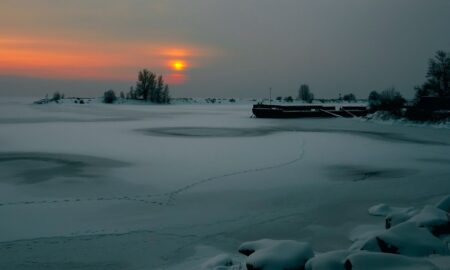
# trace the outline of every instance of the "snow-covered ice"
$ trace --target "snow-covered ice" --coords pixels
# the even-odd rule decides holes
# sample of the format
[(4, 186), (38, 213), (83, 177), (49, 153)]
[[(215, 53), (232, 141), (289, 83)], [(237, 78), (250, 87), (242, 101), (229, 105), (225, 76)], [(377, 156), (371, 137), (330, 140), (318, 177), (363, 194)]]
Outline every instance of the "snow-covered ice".
[[(0, 100), (0, 269), (199, 269), (209, 259), (221, 254), (235, 254), (241, 243), (267, 238), (276, 239), (292, 239), (310, 243), (316, 253), (348, 248), (352, 243), (347, 237), (353, 229), (362, 224), (379, 226), (381, 218), (365, 214), (370, 207), (380, 203), (421, 210), (423, 205), (435, 205), (450, 192), (450, 150), (450, 130), (416, 126), (386, 125), (350, 119), (251, 119), (251, 104), (220, 104), (138, 105), (70, 104), (32, 105), (28, 102)], [(439, 209), (448, 205), (441, 202)]]

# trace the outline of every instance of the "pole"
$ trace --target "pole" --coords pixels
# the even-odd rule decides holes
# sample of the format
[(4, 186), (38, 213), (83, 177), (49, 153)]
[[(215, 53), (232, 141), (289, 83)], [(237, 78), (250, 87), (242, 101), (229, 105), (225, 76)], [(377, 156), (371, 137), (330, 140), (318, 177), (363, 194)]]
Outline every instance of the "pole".
[(269, 105), (271, 105), (271, 97), (272, 87), (270, 87), (269, 90)]

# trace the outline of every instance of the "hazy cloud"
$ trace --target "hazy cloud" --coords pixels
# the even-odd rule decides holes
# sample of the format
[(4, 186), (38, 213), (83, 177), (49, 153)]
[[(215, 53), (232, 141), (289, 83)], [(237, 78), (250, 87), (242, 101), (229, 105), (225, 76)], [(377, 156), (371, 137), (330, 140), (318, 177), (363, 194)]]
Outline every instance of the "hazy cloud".
[[(21, 77), (39, 77), (39, 84), (48, 79), (50, 92), (55, 77), (59, 88), (75, 89), (75, 85), (92, 83), (100, 88), (106, 84), (120, 88), (125, 86), (124, 80), (129, 80), (128, 85), (134, 83), (133, 76), (139, 68), (150, 67), (161, 73), (169, 73), (168, 61), (180, 58), (189, 64), (183, 73), (184, 83), (173, 87), (175, 96), (264, 96), (271, 85), (276, 95), (294, 95), (300, 83), (308, 83), (317, 97), (328, 97), (348, 92), (365, 97), (369, 91), (394, 86), (411, 97), (413, 86), (423, 81), (428, 58), (438, 49), (450, 50), (450, 35), (446, 34), (450, 23), (450, 2), (445, 0), (304, 0), (249, 0), (245, 1), (175, 0), (150, 1), (146, 0), (91, 0), (69, 1), (47, 0), (2, 0), (0, 6), (0, 72), (4, 77), (0, 82), (0, 95), (37, 93), (32, 91), (33, 79), (22, 80)], [(37, 61), (26, 62), (27, 54), (39, 58), (42, 63), (49, 62), (55, 57), (42, 52), (61, 52), (56, 61), (71, 63), (76, 67), (70, 80), (64, 81), (64, 69), (40, 69), (42, 74), (34, 76), (31, 68)], [(26, 40), (30, 43), (16, 43), (6, 49), (6, 39)], [(92, 90), (92, 95), (97, 95), (105, 89)], [(16, 67), (7, 64), (16, 60)], [(29, 82), (30, 86), (24, 87), (24, 81)], [(88, 76), (97, 73), (102, 76)]]

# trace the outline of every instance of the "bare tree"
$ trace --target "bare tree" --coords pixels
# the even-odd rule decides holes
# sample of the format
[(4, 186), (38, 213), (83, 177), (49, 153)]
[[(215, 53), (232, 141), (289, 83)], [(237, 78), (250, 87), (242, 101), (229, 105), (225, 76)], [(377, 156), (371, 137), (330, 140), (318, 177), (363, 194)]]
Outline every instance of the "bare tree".
[(314, 98), (314, 96), (310, 91), (309, 85), (305, 84), (302, 84), (300, 87), (298, 97), (298, 99), (311, 103)]

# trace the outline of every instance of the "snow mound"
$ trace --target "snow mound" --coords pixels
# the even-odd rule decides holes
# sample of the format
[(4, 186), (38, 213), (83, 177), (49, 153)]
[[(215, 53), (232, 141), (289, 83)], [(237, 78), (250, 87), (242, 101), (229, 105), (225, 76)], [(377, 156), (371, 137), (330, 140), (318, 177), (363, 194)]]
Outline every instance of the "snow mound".
[(418, 257), (427, 256), (435, 254), (445, 255), (449, 254), (448, 247), (439, 239), (430, 233), (427, 229), (418, 227), (412, 223), (406, 222), (383, 232), (376, 234), (365, 241), (360, 242), (360, 249), (368, 251), (377, 252), (399, 254)]
[(386, 216), (397, 213), (410, 213), (415, 211), (415, 209), (411, 207), (393, 207), (386, 204), (379, 204), (374, 206), (370, 207), (368, 211), (370, 215), (377, 216)]
[(349, 251), (345, 250), (339, 250), (337, 251), (333, 251), (324, 253), (316, 256), (309, 260), (306, 265), (306, 270), (327, 270), (344, 269), (344, 262), (347, 256), (351, 254)]
[(379, 204), (371, 207), (368, 211), (370, 215), (379, 216), (385, 216), (385, 228), (388, 229), (394, 226), (406, 221), (416, 214), (417, 214), (417, 210), (411, 207), (394, 207), (384, 204)]
[(436, 204), (436, 208), (438, 208), (444, 211), (449, 212), (450, 212), (450, 195), (447, 196), (442, 199)]
[(417, 213), (414, 209), (413, 211), (395, 212), (386, 216), (385, 221), (385, 228), (388, 229), (392, 227), (402, 223), (408, 220)]
[(239, 248), (239, 252), (245, 255), (249, 256), (246, 261), (247, 270), (285, 270), (304, 269), (306, 262), (314, 256), (310, 243), (300, 242), (292, 240), (279, 240), (263, 239), (261, 240), (243, 243)]
[(428, 261), (424, 259), (407, 257), (406, 256), (390, 254), (369, 252), (359, 252), (349, 255), (345, 261), (345, 268), (343, 269), (350, 270), (417, 270), (436, 270), (438, 269), (435, 265)]
[(239, 269), (239, 264), (236, 264), (233, 260), (231, 256), (227, 254), (220, 254), (208, 260), (202, 265), (202, 269), (205, 270), (226, 270)]
[(417, 226), (424, 227), (428, 229), (435, 235), (447, 234), (450, 233), (450, 220), (448, 212), (436, 207), (432, 206), (425, 206), (420, 212), (409, 219), (408, 222), (413, 223)]
[(354, 229), (350, 232), (349, 239), (354, 243), (350, 246), (349, 250), (352, 251), (359, 251), (369, 239), (375, 237), (379, 234), (380, 234), (386, 231), (385, 230), (382, 226), (370, 225), (360, 225)]

